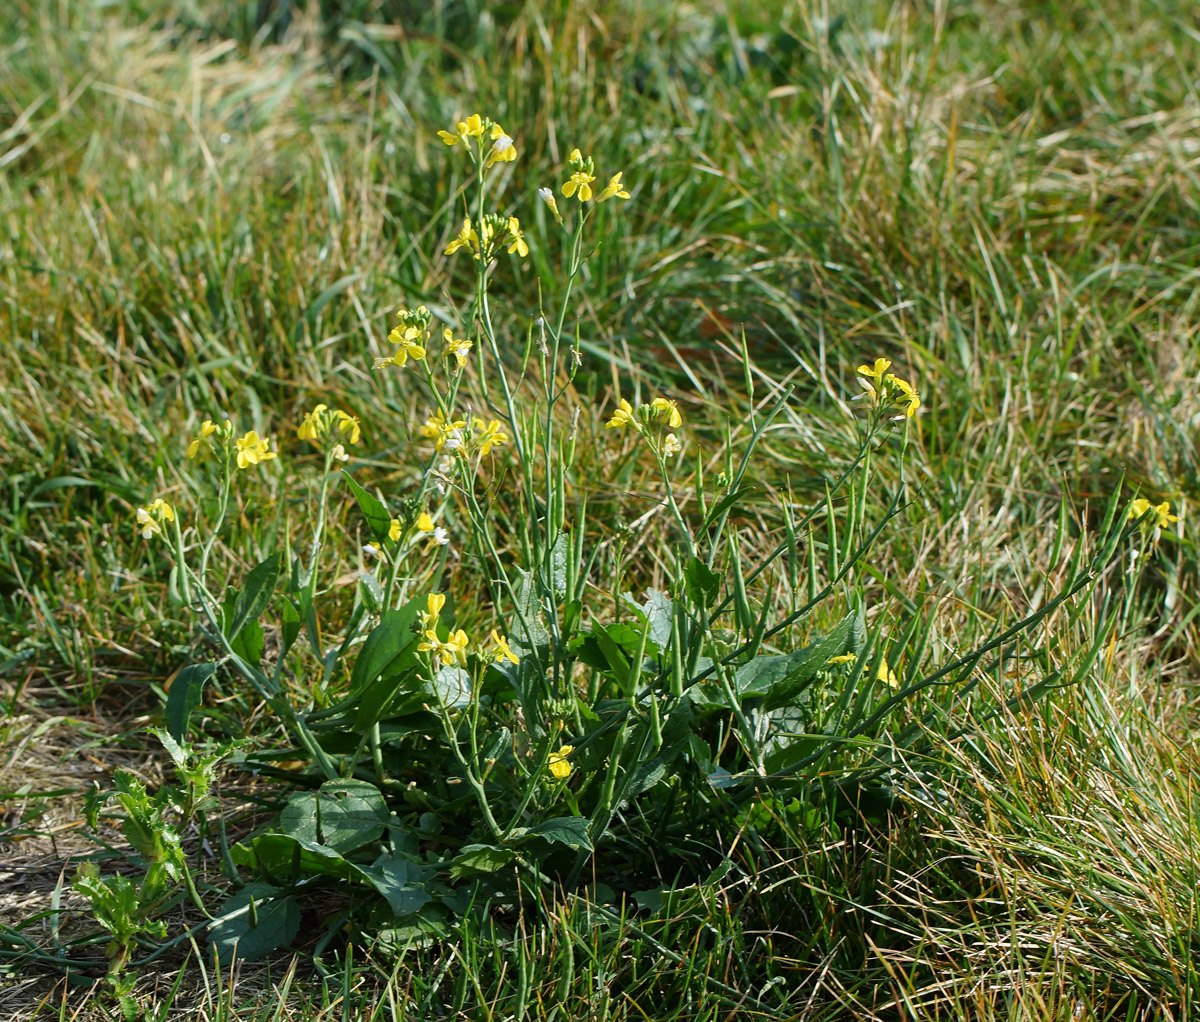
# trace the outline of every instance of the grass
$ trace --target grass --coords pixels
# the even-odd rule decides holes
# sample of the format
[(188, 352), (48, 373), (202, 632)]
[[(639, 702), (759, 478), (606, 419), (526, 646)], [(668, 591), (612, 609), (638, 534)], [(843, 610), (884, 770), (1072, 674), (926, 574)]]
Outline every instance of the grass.
[[(657, 903), (611, 902), (548, 886), (530, 912), (462, 925), (452, 940), (387, 958), (348, 942), (324, 955), (217, 974), (182, 950), (141, 971), (147, 1012), (203, 1011), (211, 1018), (861, 1018), (1188, 1019), (1196, 1002), (1195, 704), (1197, 555), (1189, 513), (1197, 495), (1197, 128), (1200, 45), (1189, 5), (1168, 1), (753, 4), (414, 5), (384, 2), (258, 5), (150, 0), (91, 5), (19, 0), (0, 29), (0, 337), (0, 676), (0, 838), (42, 903), (0, 902), (10, 926), (50, 907), (63, 862), (90, 849), (65, 829), (81, 815), (73, 775), (133, 764), (151, 780), (165, 775), (144, 728), (159, 719), (162, 686), (195, 650), (188, 616), (162, 599), (170, 560), (134, 535), (130, 515), (155, 494), (180, 502), (210, 477), (181, 456), (186, 437), (217, 407), (282, 438), (317, 399), (359, 414), (368, 432), (361, 466), (387, 495), (409, 486), (424, 406), (405, 375), (370, 373), (399, 304), (461, 314), (471, 268), (441, 253), (459, 226), (463, 164), (446, 159), (434, 132), (476, 108), (516, 133), (522, 158), (500, 177), (498, 200), (520, 209), (534, 251), (496, 278), (504, 342), (519, 353), (529, 319), (564, 293), (549, 217), (533, 195), (581, 144), (635, 187), (620, 216), (597, 216), (596, 248), (572, 301), (584, 363), (572, 386), (585, 443), (574, 484), (588, 492), (599, 585), (608, 593), (665, 586), (675, 570), (672, 521), (653, 512), (657, 482), (645, 464), (612, 444), (602, 425), (618, 394), (675, 396), (717, 475), (725, 436), (737, 452), (787, 386), (794, 394), (762, 439), (752, 495), (735, 517), (739, 562), (757, 565), (781, 539), (786, 504), (802, 515), (856, 454), (854, 365), (884, 354), (919, 385), (924, 408), (914, 421), (904, 481), (882, 456), (868, 518), (882, 515), (885, 489), (904, 485), (905, 505), (854, 578), (873, 627), (922, 637), (905, 660), (937, 668), (1051, 599), (1075, 550), (1089, 550), (1117, 483), (1183, 510), (1180, 536), (1100, 574), (1093, 589), (970, 676), (977, 687), (916, 698), (873, 742), (889, 762), (884, 799), (827, 791), (708, 837), (731, 873), (645, 876), (640, 887), (682, 888)], [(220, 555), (241, 573), (301, 517), (309, 483), (291, 468), (267, 475), (239, 511), (252, 526)], [(116, 1008), (47, 972), (12, 977), (7, 1008), (27, 1016), (100, 1017)], [(213, 735), (251, 734), (263, 749), (285, 742), (273, 714), (230, 678), (220, 677), (203, 724)], [(330, 599), (348, 611), (364, 535), (358, 514), (338, 497), (329, 542), (344, 568)], [(222, 816), (243, 833), (272, 794), (234, 770), (221, 781)], [(489, 620), (486, 572), (466, 559), (457, 574), (468, 626)], [(749, 586), (749, 604), (790, 610), (788, 573), (778, 565)], [(501, 491), (492, 512), (515, 535), (532, 510)], [(985, 711), (1051, 676), (1057, 683), (997, 714)], [(922, 735), (908, 750), (894, 739), (907, 726)]]

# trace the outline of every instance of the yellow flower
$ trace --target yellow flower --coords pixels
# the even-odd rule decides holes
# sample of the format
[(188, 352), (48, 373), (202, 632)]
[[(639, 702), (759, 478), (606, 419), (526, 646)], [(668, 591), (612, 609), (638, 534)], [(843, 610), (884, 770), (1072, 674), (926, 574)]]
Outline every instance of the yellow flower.
[(513, 139), (502, 131), (498, 125), (494, 125), (492, 136), (494, 141), (485, 163), (485, 168), (489, 168), (497, 162), (510, 162), (515, 160), (517, 155)]
[(884, 683), (893, 689), (899, 689), (901, 680), (894, 670), (890, 668), (886, 661), (881, 661), (876, 673), (876, 680)]
[(256, 431), (251, 430), (236, 440), (237, 458), (238, 469), (245, 469), (252, 465), (274, 459), (277, 455), (269, 450), (269, 441), (265, 439), (260, 439)]
[(311, 412), (307, 413), (297, 431), (298, 437), (303, 440), (315, 441), (326, 433), (329, 427), (324, 414), (328, 407), (324, 404), (318, 404)]
[(431, 416), (420, 430), (421, 436), (435, 441), (435, 450), (440, 451), (445, 447), (452, 451), (460, 450), (463, 445), (461, 430), (467, 426), (466, 420), (459, 420), (447, 421), (440, 409)]
[(216, 428), (211, 420), (206, 419), (202, 424), (198, 435), (189, 442), (186, 451), (186, 455), (189, 460), (195, 458), (199, 451), (203, 440), (212, 434)]
[(438, 137), (448, 146), (455, 146), (460, 140), (459, 136), (450, 132), (443, 130), (439, 130), (437, 133)]
[(458, 122), (457, 129), (459, 133), (464, 139), (467, 137), (481, 137), (485, 131), (485, 125), (482, 118), (479, 114), (472, 114), (464, 121)]
[(671, 457), (679, 453), (682, 449), (682, 445), (674, 433), (670, 433), (665, 436), (663, 443), (662, 450), (663, 457)]
[(672, 428), (679, 428), (682, 423), (682, 418), (675, 401), (660, 397), (652, 400), (650, 405), (656, 416), (662, 417), (665, 413), (668, 417), (668, 425)]
[(627, 400), (622, 398), (618, 404), (618, 408), (606, 424), (606, 429), (623, 427), (631, 424), (634, 429), (640, 431), (641, 426), (634, 416), (633, 408)]
[(575, 171), (562, 187), (562, 192), (568, 199), (578, 191), (579, 202), (588, 202), (592, 196), (591, 182), (595, 180), (594, 176), (581, 171)]
[(619, 172), (610, 178), (609, 182), (597, 197), (596, 201), (599, 203), (613, 197), (625, 200), (630, 199), (630, 193), (623, 189), (621, 180), (624, 172)]
[(508, 217), (507, 226), (510, 244), (507, 250), (509, 254), (516, 252), (522, 257), (528, 257), (529, 249), (524, 237), (517, 217)]
[(519, 664), (519, 659), (512, 651), (506, 637), (501, 635), (497, 630), (493, 629), (490, 634), (492, 642), (491, 654), (496, 662), (507, 660), (514, 664)]
[(860, 365), (857, 369), (857, 373), (862, 376), (878, 381), (882, 381), (884, 375), (891, 366), (891, 361), (885, 358), (877, 358), (874, 363), (873, 367), (865, 365)]
[(399, 519), (392, 518), (390, 522), (388, 537), (392, 542), (397, 542), (401, 539), (402, 533), (402, 524)]
[(1131, 504), (1127, 516), (1127, 520), (1132, 520), (1140, 518), (1150, 512), (1155, 512), (1147, 520), (1151, 528), (1162, 528), (1179, 520), (1178, 516), (1170, 514), (1170, 501), (1165, 501), (1158, 505), (1153, 505), (1145, 498), (1137, 498)]
[(472, 342), (463, 338), (455, 339), (450, 328), (445, 328), (442, 335), (446, 345), (446, 353), (454, 356), (457, 361), (457, 369), (460, 370), (465, 367), (467, 360), (467, 353), (472, 349)]
[(431, 517), (428, 512), (423, 511), (419, 516), (416, 523), (416, 530), (423, 532), (430, 532), (434, 531), (435, 526)]
[(376, 360), (375, 368), (377, 369), (392, 365), (403, 367), (410, 356), (415, 360), (422, 360), (425, 356), (426, 352), (423, 346), (411, 340), (403, 340), (400, 336), (401, 332), (397, 327), (389, 336), (389, 341), (400, 345), (398, 349), (393, 356), (389, 358)]
[(338, 432), (349, 434), (349, 441), (351, 445), (356, 445), (360, 442), (361, 432), (361, 424), (359, 419), (341, 410), (337, 410), (334, 414), (337, 421)]
[(450, 633), (445, 641), (439, 640), (436, 631), (431, 628), (424, 632), (425, 639), (417, 645), (418, 651), (433, 652), (433, 660), (436, 666), (447, 666), (457, 661), (461, 663), (465, 661), (465, 653), (469, 640), (465, 631), (460, 629)]
[(857, 658), (855, 654), (849, 653), (830, 657), (826, 662), (827, 665), (835, 665), (851, 663), (855, 662)]
[(885, 380), (900, 393), (894, 396), (897, 403), (903, 405), (905, 417), (913, 417), (921, 404), (919, 396), (909, 383), (897, 377), (893, 374), (888, 374)]
[(566, 759), (574, 750), (573, 746), (563, 744), (557, 752), (551, 754), (548, 761), (548, 769), (553, 776), (558, 779), (566, 779), (572, 771), (572, 766)]
[(462, 248), (467, 248), (478, 254), (478, 233), (473, 229), (470, 219), (464, 219), (462, 228), (459, 234), (444, 250), (444, 254), (450, 255)]
[(423, 630), (435, 629), (446, 600), (445, 593), (429, 593), (427, 597), (426, 611), (424, 617)]
[(137, 528), (143, 538), (149, 539), (156, 535), (161, 534), (163, 522), (172, 522), (176, 519), (172, 506), (161, 498), (157, 498), (147, 507), (143, 508), (139, 507), (136, 512), (136, 518)]
[(493, 447), (507, 442), (510, 438), (507, 434), (501, 431), (499, 421), (494, 419), (485, 424), (481, 418), (475, 417), (472, 422), (477, 433), (475, 439), (481, 456), (487, 456)]

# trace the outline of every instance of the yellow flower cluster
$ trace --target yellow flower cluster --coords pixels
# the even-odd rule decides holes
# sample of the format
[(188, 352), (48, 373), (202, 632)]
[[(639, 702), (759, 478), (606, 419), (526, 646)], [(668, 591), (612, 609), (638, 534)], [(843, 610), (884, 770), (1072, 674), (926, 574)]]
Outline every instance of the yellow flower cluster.
[(206, 419), (202, 424), (199, 432), (188, 444), (186, 453), (189, 459), (194, 459), (210, 442), (209, 438), (215, 435), (229, 455), (234, 452), (238, 469), (244, 469), (277, 458), (276, 452), (271, 451), (269, 439), (260, 437), (257, 432), (252, 430), (239, 437), (235, 437), (235, 429), (230, 419), (225, 419), (221, 426), (217, 426), (210, 420)]
[[(606, 424), (606, 429), (629, 427), (639, 433), (648, 433), (654, 429), (679, 429), (682, 425), (682, 416), (675, 400), (657, 397), (647, 403), (639, 404), (636, 409), (625, 398), (619, 399), (618, 406)], [(662, 437), (660, 450), (663, 457), (670, 457), (682, 451), (682, 443), (673, 431)]]
[(572, 773), (572, 767), (566, 758), (574, 751), (574, 747), (569, 745), (562, 745), (558, 751), (551, 754), (548, 760), (548, 770), (556, 779), (565, 779)]
[(1127, 515), (1127, 520), (1141, 519), (1144, 515), (1148, 517), (1144, 524), (1153, 529), (1161, 529), (1179, 520), (1179, 516), (1170, 513), (1170, 501), (1164, 501), (1160, 504), (1154, 505), (1145, 498), (1136, 498), (1130, 505)]
[[(439, 637), (438, 626), (446, 600), (445, 593), (429, 593), (426, 600), (426, 609), (423, 616), (422, 631), (423, 638), (417, 647), (419, 651), (431, 653), (431, 659), (435, 667), (442, 667), (457, 663), (465, 665), (468, 649), (472, 642), (463, 629), (448, 630), (445, 640)], [(490, 633), (490, 642), (477, 648), (477, 653), (487, 661), (496, 663), (507, 660), (513, 664), (519, 663), (519, 659), (513, 652), (506, 637), (493, 629)]]
[[(580, 204), (592, 201), (594, 193), (592, 183), (596, 180), (594, 162), (591, 157), (584, 157), (577, 147), (569, 154), (568, 161), (569, 177), (560, 187), (565, 198), (577, 197)], [(615, 197), (627, 201), (631, 196), (622, 183), (623, 172), (619, 172), (610, 178), (609, 183), (594, 196), (597, 203), (601, 203)], [(548, 193), (546, 188), (539, 193), (556, 217), (561, 221), (553, 195)]]
[(448, 420), (439, 409), (427, 420), (420, 430), (421, 436), (434, 441), (435, 450), (464, 455), (476, 451), (482, 456), (487, 456), (493, 448), (508, 442), (511, 437), (502, 430), (499, 420), (486, 421), (476, 415), (472, 417), (470, 431), (464, 418)]
[(910, 384), (887, 371), (892, 364), (890, 360), (883, 358), (877, 358), (872, 365), (859, 365), (856, 372), (863, 378), (861, 382), (871, 395), (872, 402), (879, 406), (896, 405), (901, 413), (897, 418), (912, 418), (921, 405), (919, 396)]
[[(446, 145), (452, 147), (461, 143), (474, 163), (482, 161), (483, 168), (487, 169), (498, 163), (515, 161), (517, 154), (513, 138), (507, 134), (500, 124), (477, 114), (472, 114), (466, 120), (457, 122), (454, 132), (440, 130), (437, 134)], [(491, 141), (490, 147), (484, 142), (485, 136)]]
[[(317, 404), (311, 412), (307, 413), (297, 431), (298, 437), (322, 447), (329, 438), (340, 437), (353, 445), (359, 444), (361, 437), (361, 423), (359, 419), (341, 410), (330, 410), (326, 404)], [(330, 452), (335, 460), (342, 462), (350, 460), (342, 442), (337, 442), (332, 448)]]
[(506, 245), (508, 254), (516, 253), (522, 258), (528, 256), (529, 250), (518, 218), (514, 216), (505, 217), (489, 213), (477, 224), (469, 218), (464, 218), (460, 232), (449, 244), (444, 251), (448, 256), (462, 249), (468, 249), (475, 259), (490, 260), (498, 247)]
[(136, 528), (143, 538), (149, 539), (162, 533), (163, 523), (175, 522), (175, 514), (171, 505), (161, 498), (157, 498), (147, 507), (139, 507), (136, 512)]
[[(415, 310), (401, 309), (396, 314), (401, 323), (389, 333), (388, 341), (396, 346), (396, 351), (391, 357), (377, 359), (374, 368), (378, 369), (393, 365), (404, 368), (410, 358), (417, 362), (427, 358), (432, 316), (426, 306), (422, 305)], [(455, 338), (452, 330), (447, 327), (442, 332), (444, 347), (440, 357), (452, 357), (456, 360), (455, 372), (461, 371), (466, 366), (468, 354), (473, 347), (472, 342), (464, 338)]]

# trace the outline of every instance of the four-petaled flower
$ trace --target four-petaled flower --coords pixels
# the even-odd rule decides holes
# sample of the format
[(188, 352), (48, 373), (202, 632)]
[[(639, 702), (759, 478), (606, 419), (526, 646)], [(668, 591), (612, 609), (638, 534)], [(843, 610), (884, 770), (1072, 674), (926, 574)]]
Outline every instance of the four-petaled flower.
[(465, 218), (459, 234), (444, 250), (444, 254), (449, 255), (453, 254), (463, 247), (478, 253), (478, 233), (473, 229), (470, 218)]
[(1137, 519), (1152, 512), (1147, 521), (1151, 528), (1160, 529), (1179, 520), (1178, 516), (1170, 513), (1170, 502), (1166, 501), (1154, 506), (1147, 498), (1137, 498), (1131, 503), (1127, 516), (1127, 520)]
[(568, 198), (578, 193), (579, 202), (588, 202), (592, 196), (591, 182), (595, 180), (594, 176), (581, 171), (575, 171), (562, 187), (562, 193)]
[(172, 506), (162, 498), (157, 498), (146, 508), (139, 507), (136, 511), (136, 518), (137, 528), (143, 538), (149, 539), (156, 535), (161, 534), (163, 522), (174, 522), (175, 516)]
[(486, 423), (479, 417), (473, 418), (473, 424), (477, 434), (475, 438), (481, 456), (487, 456), (493, 447), (506, 443), (510, 438), (507, 434), (501, 431), (499, 421), (494, 419)]
[(207, 419), (202, 423), (199, 434), (189, 442), (186, 451), (186, 455), (188, 459), (192, 459), (196, 457), (204, 440), (217, 429), (211, 420)]
[(919, 396), (909, 383), (892, 374), (888, 374), (884, 379), (899, 392), (894, 399), (904, 407), (904, 416), (910, 418), (914, 416), (921, 404)]
[(236, 440), (237, 460), (238, 469), (245, 469), (252, 465), (274, 459), (278, 456), (269, 449), (269, 441), (258, 436), (257, 432), (252, 430)]
[(423, 626), (424, 631), (435, 629), (446, 600), (445, 593), (430, 593), (427, 597), (427, 602)]
[(461, 141), (465, 144), (469, 138), (483, 136), (485, 129), (484, 121), (479, 114), (472, 114), (464, 121), (459, 121), (456, 126), (457, 134), (441, 130), (437, 133), (440, 139), (448, 146), (452, 146)]
[(673, 456), (679, 453), (682, 449), (682, 445), (674, 433), (668, 433), (663, 440), (662, 453), (664, 458)]
[(451, 451), (460, 450), (463, 446), (462, 431), (467, 425), (466, 420), (446, 420), (444, 415), (439, 409), (431, 416), (421, 428), (420, 432), (423, 437), (434, 440), (436, 450), (441, 451), (444, 447)]
[(446, 346), (445, 353), (454, 356), (457, 361), (457, 369), (461, 370), (465, 367), (467, 360), (467, 353), (472, 349), (472, 342), (463, 338), (454, 338), (450, 328), (444, 328), (443, 337)]
[(337, 410), (334, 414), (337, 421), (337, 428), (340, 433), (349, 434), (349, 441), (351, 445), (356, 445), (360, 442), (361, 432), (361, 424), (359, 419), (341, 410)]
[(507, 225), (509, 245), (507, 250), (509, 254), (516, 253), (525, 258), (529, 255), (529, 249), (520, 226), (518, 217), (508, 217)]
[(305, 414), (301, 424), (297, 430), (298, 437), (303, 440), (315, 441), (326, 433), (328, 429), (328, 424), (324, 414), (327, 410), (327, 404), (317, 404), (311, 412)]
[(548, 770), (556, 779), (566, 779), (572, 771), (572, 766), (566, 759), (574, 750), (573, 746), (563, 744), (558, 751), (551, 754), (548, 760)]
[(465, 662), (465, 653), (469, 640), (464, 630), (460, 629), (449, 633), (446, 640), (440, 640), (435, 629), (427, 629), (424, 634), (426, 639), (418, 644), (418, 651), (432, 652), (434, 664), (438, 667), (447, 666), (456, 662)]
[(673, 429), (679, 428), (682, 424), (682, 417), (674, 400), (659, 397), (650, 401), (650, 406), (656, 416), (661, 417), (666, 414), (669, 427)]
[(610, 198), (614, 197), (625, 200), (630, 199), (630, 193), (623, 188), (622, 181), (623, 172), (619, 172), (610, 178), (609, 182), (596, 198), (597, 203), (603, 202)]
[(641, 431), (641, 426), (634, 416), (634, 411), (632, 406), (627, 400), (622, 398), (618, 403), (618, 407), (606, 424), (606, 429), (619, 428), (632, 425), (635, 430)]
[(490, 634), (492, 645), (490, 653), (496, 663), (507, 660), (513, 664), (519, 664), (519, 659), (513, 652), (506, 637), (501, 635), (497, 630), (493, 629)]

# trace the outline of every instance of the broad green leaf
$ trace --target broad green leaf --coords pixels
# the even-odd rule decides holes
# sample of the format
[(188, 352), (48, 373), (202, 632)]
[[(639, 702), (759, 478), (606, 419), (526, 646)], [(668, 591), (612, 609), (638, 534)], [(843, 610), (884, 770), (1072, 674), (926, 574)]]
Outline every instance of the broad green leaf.
[(856, 615), (852, 615), (833, 629), (829, 635), (790, 655), (791, 667), (787, 674), (772, 683), (766, 691), (764, 709), (769, 711), (792, 702), (812, 681), (827, 664), (829, 658), (844, 653)]
[(281, 650), (279, 655), (281, 659), (286, 656), (298, 635), (301, 627), (301, 619), (298, 611), (290, 599), (284, 599), (282, 603)]
[(276, 552), (258, 564), (248, 574), (242, 589), (236, 598), (232, 618), (228, 623), (225, 632), (226, 637), (231, 643), (249, 621), (256, 620), (266, 606), (273, 594), (280, 570), (280, 555)]
[(573, 848), (591, 851), (593, 847), (588, 833), (589, 819), (582, 817), (564, 817), (547, 820), (527, 830), (525, 835), (539, 837), (551, 842), (563, 844)]
[(311, 842), (324, 845), (341, 853), (349, 852), (379, 838), (390, 815), (383, 796), (375, 786), (360, 780), (328, 781), (317, 791), (292, 796), (280, 815), (280, 826), (285, 834)]
[(236, 959), (256, 960), (293, 941), (299, 930), (300, 910), (291, 896), (281, 896), (278, 889), (269, 884), (257, 882), (249, 884), (224, 903), (218, 917), (210, 927), (208, 939), (210, 947), (217, 955), (222, 966), (227, 966)]
[(356, 869), (388, 902), (396, 918), (403, 918), (417, 912), (433, 899), (422, 886), (425, 870), (404, 858), (389, 856), (380, 859), (371, 866), (361, 866)]
[[(649, 625), (648, 642), (653, 644), (656, 651), (667, 648), (672, 638), (673, 604), (670, 598), (663, 592), (653, 589), (647, 589), (645, 604), (638, 604), (630, 594), (625, 594), (625, 600), (637, 615), (640, 621)], [(635, 633), (638, 637), (636, 645), (640, 643), (641, 629), (634, 629)]]
[(187, 666), (179, 671), (171, 685), (167, 695), (165, 718), (168, 733), (177, 741), (183, 742), (186, 737), (191, 713), (201, 704), (204, 686), (218, 668), (218, 663), (206, 663)]
[(371, 630), (358, 653), (351, 672), (350, 687), (351, 692), (360, 691), (377, 679), (387, 674), (394, 663), (409, 647), (414, 646), (418, 639), (413, 629), (418, 613), (417, 601), (413, 600), (400, 608), (386, 611), (377, 625)]
[(391, 525), (391, 516), (386, 506), (376, 497), (366, 491), (347, 473), (341, 473), (366, 518), (373, 537), (377, 541), (381, 541), (388, 537)]
[(433, 688), (439, 702), (446, 707), (458, 708), (468, 705), (471, 699), (471, 676), (467, 671), (455, 665), (449, 665), (439, 669), (433, 680)]
[(495, 872), (511, 864), (517, 857), (517, 853), (512, 849), (483, 844), (474, 844), (462, 847), (459, 855), (452, 860), (450, 872), (451, 880), (456, 880), (469, 875)]
[(712, 570), (699, 558), (693, 557), (685, 564), (684, 573), (685, 592), (690, 602), (697, 606), (707, 609), (715, 605), (719, 597), (721, 577), (718, 573)]

